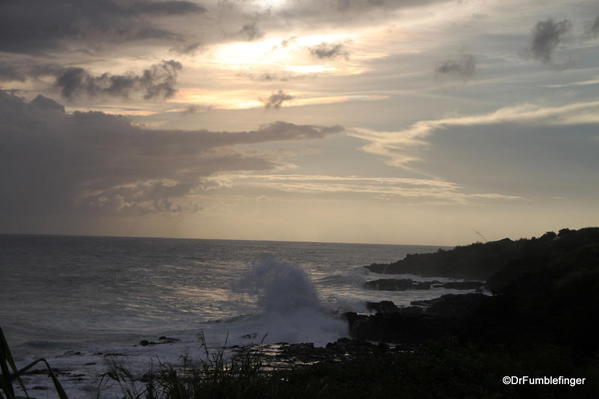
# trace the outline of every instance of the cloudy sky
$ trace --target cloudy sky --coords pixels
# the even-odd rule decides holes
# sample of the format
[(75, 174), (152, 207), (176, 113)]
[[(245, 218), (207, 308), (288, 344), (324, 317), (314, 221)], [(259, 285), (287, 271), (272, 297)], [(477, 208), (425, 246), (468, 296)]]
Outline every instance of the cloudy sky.
[(452, 245), (480, 240), (538, 235), (550, 229), (599, 225), (599, 1), (577, 0), (189, 0), (1, 0), (0, 5), (0, 232), (117, 235)]

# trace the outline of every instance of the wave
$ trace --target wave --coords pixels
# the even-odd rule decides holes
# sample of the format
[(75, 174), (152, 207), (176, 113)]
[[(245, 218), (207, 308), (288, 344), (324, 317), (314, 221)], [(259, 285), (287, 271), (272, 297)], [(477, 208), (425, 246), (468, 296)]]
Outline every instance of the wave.
[(316, 288), (311, 280), (301, 267), (291, 264), (277, 261), (271, 256), (266, 255), (250, 269), (241, 275), (232, 287), (233, 292), (243, 293), (255, 296), (257, 305), (257, 316), (251, 320), (247, 320), (241, 328), (241, 336), (254, 337), (267, 343), (285, 342), (290, 343), (312, 342), (316, 345), (323, 345), (348, 335), (348, 324), (337, 315), (335, 311), (323, 303)]

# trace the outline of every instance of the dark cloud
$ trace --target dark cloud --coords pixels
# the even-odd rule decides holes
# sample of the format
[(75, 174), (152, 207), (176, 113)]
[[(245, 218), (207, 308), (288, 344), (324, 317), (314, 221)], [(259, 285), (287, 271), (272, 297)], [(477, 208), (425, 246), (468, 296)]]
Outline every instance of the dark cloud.
[(0, 64), (0, 81), (22, 81), (47, 76), (55, 77), (54, 87), (60, 90), (61, 96), (70, 100), (81, 97), (98, 97), (102, 96), (128, 98), (133, 95), (138, 95), (147, 100), (170, 98), (176, 93), (177, 74), (183, 68), (182, 64), (174, 60), (165, 60), (158, 64), (152, 65), (138, 74), (132, 72), (120, 75), (107, 73), (96, 75), (81, 67), (64, 67), (53, 64), (32, 64), (14, 63)]
[(65, 113), (65, 109), (64, 106), (49, 98), (45, 97), (41, 95), (39, 95), (29, 103), (35, 107), (35, 108), (46, 111), (52, 111), (61, 113)]
[(107, 73), (95, 76), (84, 69), (78, 67), (66, 68), (57, 75), (55, 84), (60, 90), (63, 97), (71, 99), (81, 96), (95, 97), (100, 96), (110, 96), (127, 98), (134, 93), (141, 93), (146, 100), (172, 97), (176, 92), (175, 86), (178, 72), (183, 68), (179, 61), (169, 60), (152, 66), (144, 71), (139, 75), (132, 74), (114, 75)]
[(249, 154), (234, 146), (262, 143), (270, 141), (318, 139), (344, 131), (340, 126), (324, 127), (277, 122), (251, 131), (232, 132), (160, 130), (152, 130), (132, 124), (128, 118), (96, 112), (66, 114), (61, 104), (41, 96), (28, 103), (20, 98), (5, 92), (0, 92), (0, 203), (0, 218), (3, 222), (1, 229), (6, 229), (10, 226), (21, 226), (21, 222), (49, 214), (72, 215), (98, 215), (128, 212), (169, 212), (192, 209), (195, 205), (184, 199), (187, 194), (204, 191), (210, 183), (207, 177), (219, 172), (246, 170), (269, 170), (277, 166), (276, 162), (265, 155)]
[(251, 41), (259, 39), (263, 37), (264, 36), (264, 32), (262, 32), (258, 27), (256, 22), (250, 24), (246, 24), (240, 29), (239, 34), (240, 35), (245, 39), (249, 41)]
[(205, 8), (193, 2), (187, 1), (137, 1), (129, 2), (130, 3), (120, 1), (122, 11), (130, 15), (158, 15), (162, 16), (173, 15), (178, 15), (197, 12), (204, 12)]
[(27, 77), (15, 64), (11, 63), (4, 62), (0, 62), (0, 81), (26, 81)]
[(310, 75), (304, 74), (295, 74), (287, 72), (265, 72), (260, 74), (248, 73), (243, 73), (239, 76), (243, 76), (255, 81), (264, 82), (271, 82), (278, 81), (285, 82), (293, 80), (303, 80), (313, 78), (315, 77)]
[(271, 94), (271, 96), (266, 99), (261, 99), (266, 109), (271, 109), (269, 108), (277, 109), (281, 108), (284, 102), (294, 99), (294, 97), (280, 89), (278, 92)]
[(309, 21), (348, 21), (356, 22), (358, 19), (370, 16), (369, 14), (378, 13), (383, 15), (391, 11), (405, 8), (426, 6), (431, 4), (448, 2), (453, 0), (303, 0), (300, 2), (289, 2), (287, 7), (278, 13), (278, 15), (285, 18)]
[(530, 48), (531, 53), (534, 58), (544, 63), (550, 63), (552, 60), (553, 53), (562, 40), (563, 36), (571, 30), (572, 26), (571, 21), (566, 19), (561, 21), (556, 22), (552, 19), (538, 22), (533, 30)]
[(74, 0), (26, 0), (2, 0), (0, 4), (0, 51), (19, 53), (33, 53), (46, 52), (77, 43), (93, 45), (114, 41), (120, 43), (131, 41), (149, 39), (176, 40), (180, 38), (177, 34), (159, 27), (155, 22), (156, 18), (205, 12), (204, 8), (194, 2), (186, 1), (113, 0), (78, 1)]
[(325, 43), (323, 42), (316, 46), (309, 48), (310, 53), (315, 57), (319, 59), (331, 59), (338, 58), (342, 57), (347, 59), (349, 56), (349, 52), (342, 43)]
[(41, 63), (37, 63), (31, 60), (24, 60), (17, 59), (13, 60), (0, 62), (0, 81), (20, 81), (22, 82), (28, 79), (36, 79), (43, 76), (55, 76), (61, 73), (65, 68), (57, 64)]
[(185, 42), (178, 44), (175, 46), (171, 48), (171, 51), (175, 53), (182, 54), (195, 54), (198, 50), (202, 48), (203, 43), (200, 41), (193, 41), (191, 42)]
[(204, 112), (208, 111), (211, 107), (210, 106), (195, 104), (190, 104), (181, 112), (185, 115), (190, 115)]
[(470, 79), (475, 75), (477, 62), (475, 56), (470, 54), (462, 54), (460, 56), (446, 60), (435, 68), (435, 73), (439, 76), (444, 76), (466, 80)]
[(250, 75), (250, 78), (260, 81), (274, 81), (282, 80), (286, 79), (284, 78), (279, 75), (275, 73), (262, 73), (264, 74), (256, 75)]
[(595, 37), (599, 36), (599, 16), (597, 16), (593, 22), (589, 29), (589, 33), (591, 37)]

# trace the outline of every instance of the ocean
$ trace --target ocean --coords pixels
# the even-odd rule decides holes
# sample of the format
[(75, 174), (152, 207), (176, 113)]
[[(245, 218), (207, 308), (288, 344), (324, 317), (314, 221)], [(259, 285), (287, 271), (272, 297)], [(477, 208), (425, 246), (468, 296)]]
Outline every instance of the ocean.
[[(366, 312), (365, 301), (391, 300), (398, 305), (409, 305), (410, 301), (433, 298), (453, 291), (440, 288), (397, 292), (366, 290), (362, 285), (367, 281), (382, 277), (363, 268), (371, 263), (388, 263), (403, 258), (406, 254), (436, 251), (437, 246), (418, 246), (291, 242), (148, 238), (7, 235), (0, 235), (0, 324), (19, 365), (43, 355), (55, 366), (63, 369), (67, 390), (77, 397), (93, 396), (96, 376), (102, 373), (107, 355), (117, 357), (142, 369), (153, 361), (175, 361), (183, 354), (199, 354), (198, 334), (202, 333), (211, 347), (259, 342), (311, 342), (322, 345), (348, 335), (347, 325), (339, 315), (347, 311)], [(139, 346), (141, 340), (158, 342), (160, 336), (175, 338), (177, 342), (159, 345)]]

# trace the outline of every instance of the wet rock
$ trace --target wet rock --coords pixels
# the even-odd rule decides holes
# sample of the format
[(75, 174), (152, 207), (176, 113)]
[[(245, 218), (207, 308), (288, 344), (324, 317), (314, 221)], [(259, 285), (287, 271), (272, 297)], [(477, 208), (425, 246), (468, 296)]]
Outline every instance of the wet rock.
[(440, 284), (441, 289), (442, 288), (449, 289), (466, 290), (479, 289), (484, 285), (484, 282), (480, 281), (465, 281), (461, 282), (447, 282)]
[(399, 311), (399, 308), (391, 301), (382, 301), (378, 302), (366, 302), (366, 306), (368, 310), (373, 311), (384, 313), (391, 313)]
[(163, 336), (160, 336), (159, 339), (160, 343), (163, 344), (167, 344), (176, 343), (181, 341), (180, 339)]
[(180, 339), (172, 338), (164, 336), (160, 336), (158, 339), (158, 342), (146, 340), (145, 339), (140, 341), (139, 341), (138, 345), (143, 346), (150, 346), (162, 344), (170, 344), (180, 342)]
[(485, 304), (492, 298), (483, 294), (473, 293), (471, 294), (447, 294), (431, 302), (425, 311), (426, 314), (437, 317), (444, 318), (450, 318), (461, 319), (469, 317), (477, 313), (481, 308)]
[(409, 279), (379, 279), (364, 283), (365, 288), (377, 290), (397, 291), (414, 290), (427, 290), (433, 288), (439, 288), (463, 290), (479, 289), (484, 285), (484, 281), (469, 281), (441, 282), (436, 280), (426, 281), (417, 281)]
[(370, 341), (414, 344), (449, 335), (454, 330), (453, 325), (445, 320), (422, 313), (424, 312), (410, 314), (410, 313), (405, 314), (401, 312), (391, 313), (379, 313), (369, 316), (350, 312), (345, 314), (345, 316), (348, 322), (350, 331), (350, 336), (359, 341)]
[(380, 279), (367, 282), (363, 286), (368, 289), (381, 290), (395, 291), (416, 290), (427, 290), (431, 288), (433, 284), (440, 284), (440, 281), (428, 281), (422, 282), (416, 281), (409, 279)]

